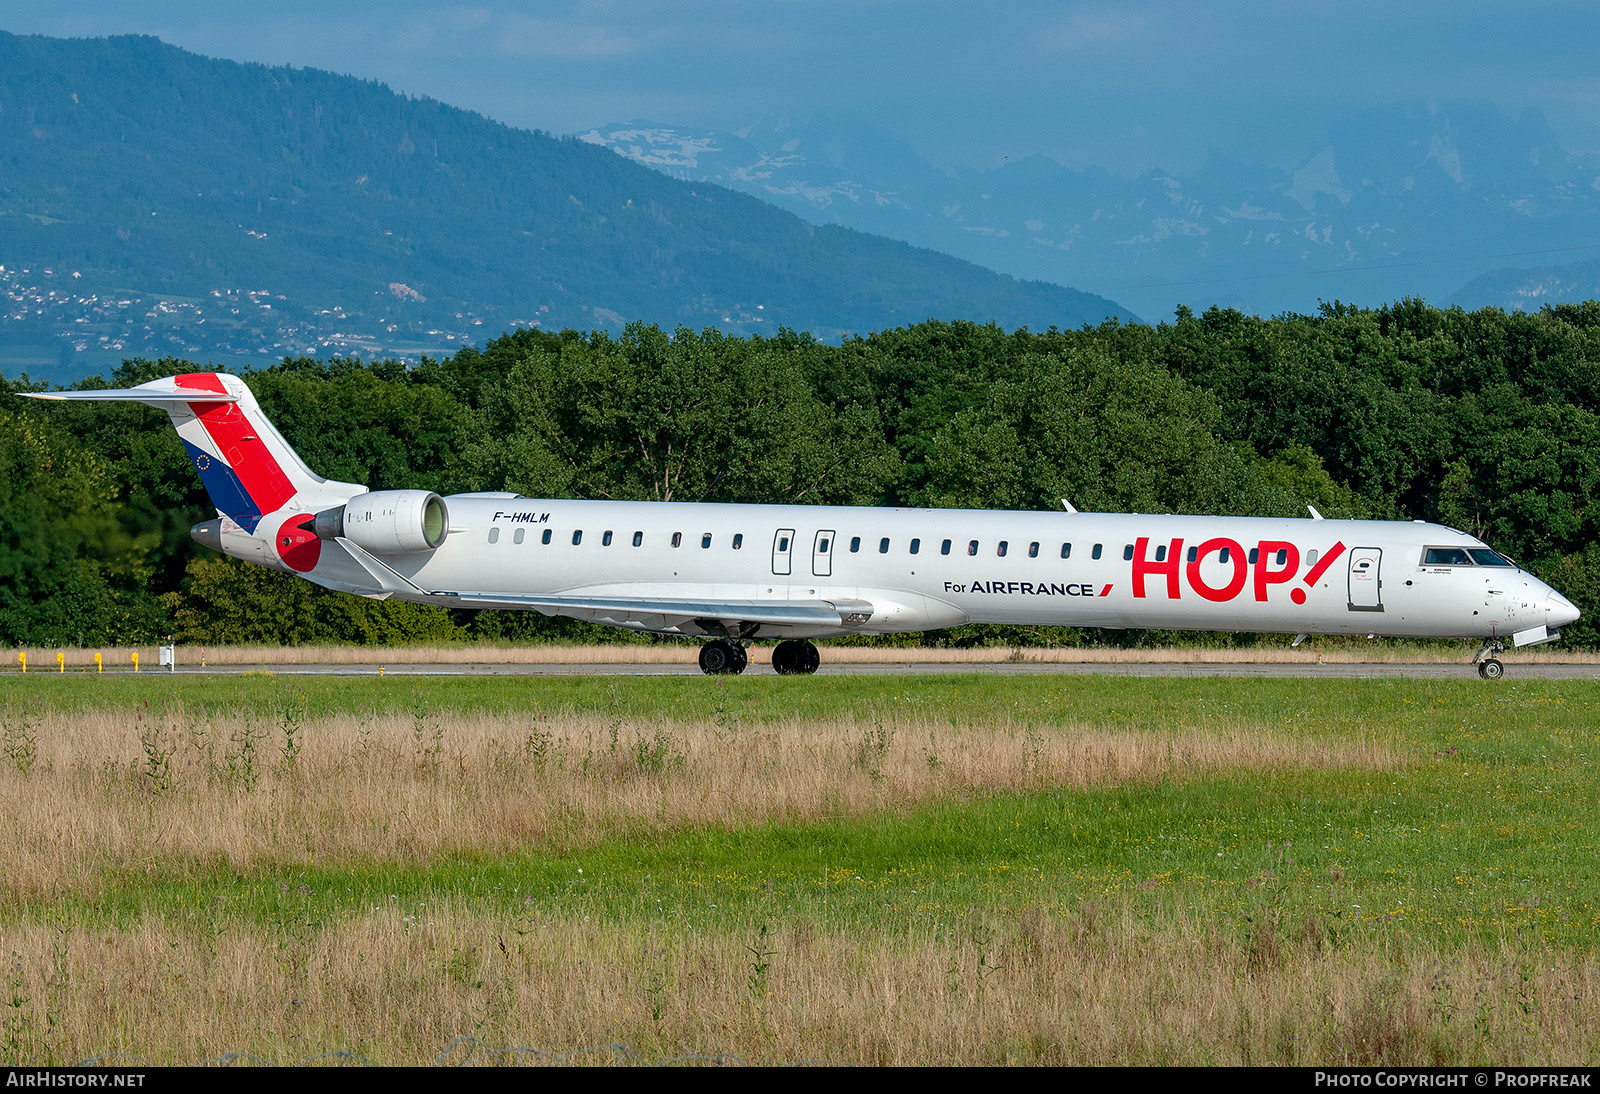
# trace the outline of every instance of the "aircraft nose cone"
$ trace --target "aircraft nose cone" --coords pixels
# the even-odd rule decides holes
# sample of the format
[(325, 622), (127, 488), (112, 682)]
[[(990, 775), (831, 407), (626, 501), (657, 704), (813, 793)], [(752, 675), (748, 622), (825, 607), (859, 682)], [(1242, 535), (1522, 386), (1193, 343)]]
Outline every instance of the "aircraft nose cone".
[(1581, 613), (1574, 605), (1559, 593), (1551, 592), (1546, 602), (1545, 607), (1547, 618), (1547, 627), (1556, 628), (1575, 621), (1579, 618)]

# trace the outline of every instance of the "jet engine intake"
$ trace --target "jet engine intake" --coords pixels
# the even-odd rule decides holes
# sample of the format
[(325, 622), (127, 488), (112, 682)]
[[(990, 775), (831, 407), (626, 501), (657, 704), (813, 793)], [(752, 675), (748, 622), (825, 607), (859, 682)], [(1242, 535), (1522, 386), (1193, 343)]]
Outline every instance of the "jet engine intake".
[(325, 540), (343, 538), (376, 555), (431, 551), (442, 544), (449, 530), (448, 512), (444, 500), (436, 493), (420, 490), (366, 492), (353, 498), (343, 506), (317, 513), (312, 528), (318, 537)]

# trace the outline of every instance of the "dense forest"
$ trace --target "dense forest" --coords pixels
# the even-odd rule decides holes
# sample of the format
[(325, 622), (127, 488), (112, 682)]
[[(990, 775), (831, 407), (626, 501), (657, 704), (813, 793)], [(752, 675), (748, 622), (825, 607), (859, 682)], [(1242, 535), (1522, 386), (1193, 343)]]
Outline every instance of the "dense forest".
[[(268, 416), (318, 473), (380, 489), (505, 490), (550, 497), (1053, 509), (1066, 497), (1082, 510), (1300, 516), (1311, 503), (1327, 516), (1434, 520), (1476, 533), (1572, 598), (1586, 617), (1566, 633), (1573, 644), (1600, 644), (1600, 548), (1593, 497), (1600, 474), (1600, 303), (1556, 307), (1534, 315), (1445, 310), (1408, 300), (1375, 311), (1329, 303), (1316, 315), (1262, 319), (1217, 309), (1154, 326), (1118, 324), (1041, 332), (935, 321), (828, 345), (789, 330), (769, 339), (632, 325), (621, 336), (525, 330), (416, 368), (383, 361), (289, 359), (246, 376)], [(462, 613), (348, 597), (212, 555), (189, 542), (188, 526), (214, 515), (163, 413), (138, 405), (42, 403), (17, 396), (29, 386), (0, 381), (0, 642), (44, 645), (147, 641), (170, 632), (190, 641), (359, 642), (595, 635), (596, 630), (527, 613)], [(134, 360), (82, 387), (125, 386), (198, 367), (173, 360)], [(954, 635), (1011, 641), (1085, 641), (1065, 631)]]

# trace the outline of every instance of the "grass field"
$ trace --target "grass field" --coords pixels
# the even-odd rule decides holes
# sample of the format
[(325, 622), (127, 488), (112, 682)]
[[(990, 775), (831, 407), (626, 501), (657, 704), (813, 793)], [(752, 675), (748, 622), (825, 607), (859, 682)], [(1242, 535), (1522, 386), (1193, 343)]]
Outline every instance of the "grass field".
[[(1009, 661), (1102, 664), (1194, 663), (1209, 664), (1252, 663), (1318, 664), (1323, 663), (1451, 663), (1467, 665), (1476, 647), (1472, 642), (1317, 638), (1291, 648), (1289, 636), (1269, 636), (1262, 644), (1232, 647), (973, 647), (901, 647), (823, 643), (823, 659), (828, 663), (955, 664), (983, 665)], [(478, 664), (669, 664), (694, 666), (698, 641), (588, 645), (533, 644), (500, 646), (469, 644), (378, 648), (359, 646), (179, 646), (175, 654), (181, 667), (212, 666)], [(19, 672), (18, 653), (26, 653), (28, 672), (95, 672), (94, 655), (100, 652), (104, 673), (131, 673), (133, 647), (100, 650), (40, 648), (10, 651), (0, 671)], [(1515, 650), (1514, 664), (1596, 664), (1600, 653), (1554, 645)], [(159, 671), (157, 646), (137, 647), (142, 671)], [(765, 664), (770, 658), (770, 646), (752, 650), (752, 661)]]
[(932, 676), (804, 678), (88, 678), (31, 673), (0, 678), (0, 928), (8, 961), (0, 1008), (0, 1058), (33, 1064), (107, 1057), (187, 1064), (236, 1052), (285, 1063), (346, 1051), (380, 1063), (738, 1059), (758, 1063), (1595, 1063), (1600, 1057), (1600, 884), (1593, 715), (1600, 685), (1583, 682)]

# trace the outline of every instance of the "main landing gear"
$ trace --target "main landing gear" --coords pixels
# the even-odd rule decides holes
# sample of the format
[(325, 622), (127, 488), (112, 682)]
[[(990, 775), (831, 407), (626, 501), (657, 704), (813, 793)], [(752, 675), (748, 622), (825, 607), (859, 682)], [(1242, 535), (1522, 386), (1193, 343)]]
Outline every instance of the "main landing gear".
[[(741, 674), (749, 664), (748, 650), (741, 643), (727, 639), (715, 639), (700, 646), (699, 665), (703, 673), (708, 675)], [(820, 663), (820, 655), (814, 644), (803, 640), (787, 640), (779, 643), (774, 649), (772, 656), (773, 669), (780, 675), (809, 674), (816, 672)]]
[(703, 673), (713, 675), (742, 673), (748, 665), (748, 653), (743, 645), (726, 639), (717, 639), (702, 645), (699, 655), (699, 665)]
[(787, 640), (779, 643), (773, 651), (772, 664), (775, 671), (780, 675), (801, 674), (811, 674), (816, 672), (820, 663), (820, 656), (814, 644), (803, 640)]
[(1481, 678), (1498, 681), (1504, 674), (1504, 665), (1495, 655), (1503, 653), (1505, 648), (1505, 641), (1497, 639), (1486, 639), (1473, 659)]

